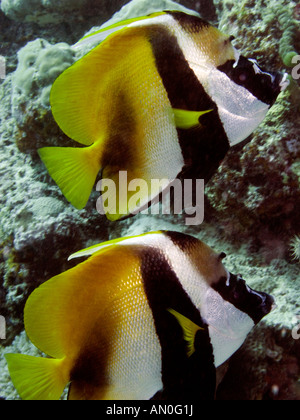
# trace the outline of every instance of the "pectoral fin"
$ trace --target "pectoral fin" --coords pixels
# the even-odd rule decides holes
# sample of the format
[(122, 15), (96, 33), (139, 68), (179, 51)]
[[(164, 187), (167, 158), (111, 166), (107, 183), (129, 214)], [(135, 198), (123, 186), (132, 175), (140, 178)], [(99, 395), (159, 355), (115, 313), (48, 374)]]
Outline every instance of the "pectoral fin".
[(177, 320), (181, 327), (183, 331), (183, 335), (184, 339), (187, 343), (187, 353), (188, 357), (192, 356), (192, 355), (195, 351), (195, 338), (196, 334), (199, 330), (203, 330), (204, 329), (200, 327), (183, 315), (171, 308), (167, 310), (177, 319)]
[(175, 119), (175, 124), (177, 128), (185, 129), (189, 129), (199, 127), (201, 127), (201, 123), (199, 121), (200, 117), (212, 111), (213, 110), (199, 111), (193, 111), (178, 109), (173, 108), (173, 111)]

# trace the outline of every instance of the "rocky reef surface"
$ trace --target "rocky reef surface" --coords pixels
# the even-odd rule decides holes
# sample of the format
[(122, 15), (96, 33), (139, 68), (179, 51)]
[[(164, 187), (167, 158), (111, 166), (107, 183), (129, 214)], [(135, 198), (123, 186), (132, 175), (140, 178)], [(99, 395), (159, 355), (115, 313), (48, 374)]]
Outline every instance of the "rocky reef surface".
[[(299, 139), (300, 121), (299, 117), (300, 103), (299, 75), (298, 80), (291, 79), (290, 88), (281, 94), (264, 121), (253, 134), (251, 142), (245, 145), (239, 145), (229, 153), (219, 172), (209, 185), (207, 191), (212, 207), (225, 222), (224, 227), (227, 233), (231, 236), (252, 238), (251, 251), (263, 253), (267, 263), (275, 258), (288, 258), (290, 240), (300, 229), (299, 211), (300, 207), (300, 191), (299, 187), (300, 173), (299, 163), (300, 155), (300, 146)], [(220, 27), (223, 31), (232, 33), (236, 37), (235, 44), (246, 56), (254, 58), (267, 68), (284, 71), (288, 70), (286, 55), (296, 54), (300, 49), (300, 21), (296, 19), (297, 3), (282, 1), (275, 2), (249, 1), (238, 2), (226, 1), (216, 2), (220, 17)]]
[[(217, 395), (217, 399), (300, 399), (300, 340), (295, 339), (300, 311), (300, 263), (292, 254), (290, 244), (300, 230), (299, 214), (300, 206), (299, 80), (291, 80), (290, 88), (280, 96), (265, 120), (253, 134), (251, 141), (232, 149), (217, 173), (206, 187), (205, 223), (197, 227), (186, 227), (183, 217), (143, 215), (117, 223), (110, 223), (96, 212), (97, 195), (95, 191), (84, 210), (78, 211), (67, 202), (39, 159), (36, 149), (46, 145), (73, 145), (54, 123), (49, 104), (49, 94), (52, 83), (61, 72), (79, 58), (81, 53), (71, 46), (93, 27), (99, 27), (128, 1), (61, 0), (56, 2), (48, 0), (2, 0), (0, 16), (0, 55), (5, 58), (5, 77), (0, 82), (0, 313), (6, 320), (6, 339), (0, 341), (0, 399), (18, 399), (17, 394), (10, 381), (3, 355), (8, 352), (21, 352), (34, 355), (39, 353), (29, 342), (23, 330), (23, 308), (28, 296), (34, 288), (51, 277), (71, 267), (73, 263), (67, 261), (67, 257), (74, 251), (108, 239), (159, 229), (180, 230), (198, 237), (217, 250), (227, 252), (226, 267), (233, 272), (241, 273), (251, 287), (271, 293), (276, 299), (277, 307), (249, 336), (245, 344), (220, 371), (221, 382)], [(231, 0), (183, 0), (175, 4), (169, 0), (134, 0), (114, 16), (115, 20), (132, 16), (143, 15), (154, 10), (186, 7), (191, 8), (235, 37), (235, 44), (246, 56), (256, 58), (264, 67), (290, 72), (293, 58), (300, 50), (299, 4), (285, 0)]]

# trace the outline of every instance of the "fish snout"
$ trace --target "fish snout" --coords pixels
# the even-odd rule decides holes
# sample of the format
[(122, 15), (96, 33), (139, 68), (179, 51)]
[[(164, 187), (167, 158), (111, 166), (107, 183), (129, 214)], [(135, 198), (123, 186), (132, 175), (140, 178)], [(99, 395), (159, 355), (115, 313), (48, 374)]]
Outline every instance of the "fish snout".
[(288, 73), (282, 73), (284, 74), (280, 74), (281, 78), (280, 83), (279, 81), (279, 85), (282, 92), (283, 91), (289, 86), (290, 82), (288, 78)]
[(227, 299), (233, 303), (237, 307), (248, 314), (253, 320), (255, 324), (259, 322), (262, 318), (271, 312), (275, 307), (275, 302), (274, 298), (270, 295), (264, 292), (257, 291), (249, 287), (244, 279), (239, 275), (235, 275), (230, 273), (229, 285), (227, 293), (228, 295)]
[(264, 292), (257, 292), (260, 296), (261, 300), (256, 309), (256, 313), (259, 321), (265, 316), (275, 309), (277, 305), (276, 305), (274, 297)]
[(270, 295), (268, 293), (257, 291), (249, 287), (244, 279), (239, 275), (237, 277), (237, 284), (240, 289), (246, 289), (247, 299), (251, 307), (252, 316), (256, 324), (265, 316), (277, 307), (276, 306), (275, 299)]
[(289, 86), (290, 82), (288, 78), (288, 73), (275, 72), (269, 73), (272, 77), (272, 82), (271, 89), (273, 92), (273, 104), (276, 100), (278, 95), (282, 92)]

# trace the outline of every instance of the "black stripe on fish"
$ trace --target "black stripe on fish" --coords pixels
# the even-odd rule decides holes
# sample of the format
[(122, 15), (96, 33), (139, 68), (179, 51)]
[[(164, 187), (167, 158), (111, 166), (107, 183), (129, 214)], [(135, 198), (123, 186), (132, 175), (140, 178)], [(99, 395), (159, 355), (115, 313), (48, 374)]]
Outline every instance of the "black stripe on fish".
[[(150, 39), (158, 71), (161, 77), (172, 107), (185, 110), (198, 111), (215, 110), (201, 117), (201, 127), (198, 129), (177, 129), (179, 141), (184, 159), (185, 167), (178, 178), (195, 178), (204, 179), (206, 183), (217, 169), (229, 149), (229, 141), (219, 116), (217, 106), (206, 92), (193, 71), (190, 67), (178, 43), (176, 36), (171, 34), (167, 29), (160, 26), (154, 26), (150, 34)], [(204, 25), (204, 21), (200, 20), (199, 25)]]
[[(114, 93), (114, 100), (115, 104), (114, 108), (110, 110), (111, 116), (111, 122), (108, 131), (110, 134), (106, 142), (101, 160), (102, 167), (106, 169), (105, 177), (109, 178), (111, 176), (116, 172), (117, 167), (119, 171), (134, 167), (136, 163), (136, 157), (133, 152), (138, 146), (134, 143), (134, 139), (136, 139), (137, 116), (137, 112), (131, 104), (126, 94), (120, 89)], [(127, 140), (131, 138), (130, 147)], [(123, 110), (120, 114), (119, 110)]]
[[(76, 400), (79, 399), (92, 399), (97, 390), (105, 389), (107, 385), (107, 370), (109, 354), (106, 349), (110, 347), (104, 336), (102, 336), (91, 334), (86, 341), (78, 356), (70, 373), (70, 383), (68, 394), (68, 399)], [(103, 350), (99, 352), (99, 342), (103, 346)]]
[[(145, 291), (153, 316), (156, 330), (161, 346), (163, 390), (154, 395), (153, 399), (213, 399), (216, 381), (213, 351), (209, 336), (208, 327), (203, 321), (199, 312), (183, 289), (180, 282), (161, 251), (153, 250), (142, 251), (141, 258), (141, 268)], [(192, 356), (188, 357), (186, 343), (183, 338), (182, 329), (175, 317), (167, 310), (172, 308), (189, 319), (203, 329), (196, 336), (195, 346), (196, 350)]]
[(192, 15), (187, 14), (179, 11), (168, 11), (167, 13), (171, 15), (186, 31), (191, 32), (198, 33), (202, 30), (211, 26), (209, 23), (199, 17)]
[[(229, 282), (226, 277), (220, 278), (219, 282), (211, 284), (211, 287), (221, 295), (223, 299), (231, 303), (238, 309), (245, 313), (252, 319), (255, 324), (259, 322), (264, 316), (270, 312), (274, 301), (273, 297), (263, 292), (259, 292), (251, 289), (241, 277), (230, 273)], [(167, 231), (163, 233), (174, 242), (173, 243), (181, 249), (181, 251), (188, 253), (189, 249), (195, 244), (196, 246), (199, 241), (195, 238), (178, 232), (171, 231)], [(225, 254), (221, 253), (219, 258), (224, 258)]]
[(198, 245), (200, 241), (196, 238), (192, 236), (184, 234), (180, 232), (172, 231), (164, 231), (164, 235), (171, 239), (175, 246), (177, 246), (180, 250), (184, 252), (188, 252), (189, 248), (194, 245)]

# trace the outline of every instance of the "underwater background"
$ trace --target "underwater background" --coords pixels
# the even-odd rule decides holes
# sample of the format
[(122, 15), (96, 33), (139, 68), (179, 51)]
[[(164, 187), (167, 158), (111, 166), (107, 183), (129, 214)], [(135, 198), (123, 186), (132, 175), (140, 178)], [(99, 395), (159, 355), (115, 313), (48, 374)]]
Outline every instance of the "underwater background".
[(50, 89), (57, 76), (83, 55), (71, 46), (94, 27), (159, 10), (180, 10), (193, 9), (223, 31), (235, 37), (234, 46), (249, 58), (254, 57), (265, 69), (286, 71), (291, 75), (296, 64), (291, 61), (300, 51), (300, 3), (286, 0), (184, 0), (176, 2), (165, 0), (73, 0), (1, 0), (0, 23), (0, 304), (0, 315), (6, 322), (5, 338), (0, 337), (0, 399), (14, 400), (19, 398), (11, 382), (4, 357), (5, 353), (18, 352), (39, 356), (38, 351), (29, 341), (24, 331), (23, 316), (24, 305), (30, 293), (40, 284), (74, 265), (67, 261), (68, 256), (78, 250), (106, 240), (161, 229), (181, 231), (199, 238), (219, 252), (227, 252), (226, 266), (229, 271), (242, 274), (250, 287), (273, 294), (278, 307), (255, 327), (240, 350), (218, 369), (219, 386), (216, 399), (273, 400), (300, 400), (300, 238), (300, 191), (299, 187), (300, 169), (300, 70), (294, 71), (289, 88), (281, 94), (261, 125), (247, 141), (231, 149), (217, 173), (206, 186), (205, 222), (198, 226), (186, 226), (183, 215), (141, 215), (119, 222), (110, 222), (96, 211), (97, 194), (95, 190), (84, 210), (77, 210), (68, 203), (47, 172), (37, 153), (37, 149), (45, 146), (74, 144), (59, 129), (51, 114), (49, 100)]

